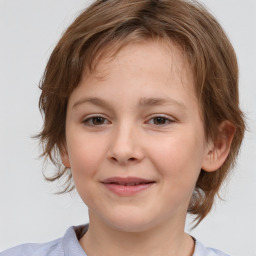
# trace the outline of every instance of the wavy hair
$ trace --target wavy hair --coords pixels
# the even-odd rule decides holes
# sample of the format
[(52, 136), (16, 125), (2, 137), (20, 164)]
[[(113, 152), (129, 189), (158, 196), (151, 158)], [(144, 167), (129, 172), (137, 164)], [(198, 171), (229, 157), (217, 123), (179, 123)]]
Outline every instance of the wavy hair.
[(218, 131), (219, 124), (226, 119), (232, 122), (236, 129), (229, 154), (224, 164), (214, 172), (207, 172), (202, 169), (197, 182), (188, 209), (189, 213), (195, 215), (196, 225), (208, 214), (212, 207), (215, 197), (218, 193), (222, 184), (235, 162), (243, 138), (245, 127), (243, 114), (239, 108), (238, 81), (238, 66), (235, 52), (227, 36), (220, 25), (207, 9), (196, 1), (176, 0), (111, 0), (105, 1), (97, 0), (80, 14), (64, 33), (54, 49), (50, 57), (40, 84), (41, 92), (39, 105), (44, 118), (44, 125), (38, 137), (43, 145), (43, 156), (50, 159), (57, 167), (57, 172), (51, 177), (45, 177), (50, 181), (54, 181), (64, 177), (65, 182), (62, 193), (73, 189), (72, 172), (62, 166), (59, 157), (65, 144), (65, 125), (67, 104), (71, 93), (78, 85), (84, 70), (92, 73), (99, 62), (107, 54), (114, 55), (128, 43), (160, 39), (173, 42), (179, 46), (190, 65), (193, 75), (195, 89), (202, 115), (206, 137), (210, 139), (214, 139)]

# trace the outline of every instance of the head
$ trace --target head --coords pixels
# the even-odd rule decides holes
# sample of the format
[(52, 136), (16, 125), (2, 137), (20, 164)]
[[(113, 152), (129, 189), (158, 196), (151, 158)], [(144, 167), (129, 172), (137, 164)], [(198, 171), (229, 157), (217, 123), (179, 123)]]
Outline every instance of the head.
[[(195, 2), (178, 0), (143, 0), (139, 1), (131, 0), (111, 0), (107, 1), (97, 1), (84, 11), (78, 17), (65, 32), (50, 56), (40, 87), (42, 91), (40, 99), (40, 107), (44, 115), (44, 125), (39, 137), (44, 146), (43, 155), (50, 158), (59, 170), (54, 177), (46, 178), (52, 181), (65, 177), (66, 181), (63, 192), (73, 190), (72, 173), (67, 166), (60, 164), (59, 158), (66, 153), (66, 126), (67, 110), (70, 98), (84, 78), (97, 74), (97, 67), (107, 59), (112, 59), (129, 45), (157, 42), (167, 46), (175, 46), (183, 57), (188, 68), (193, 85), (192, 92), (197, 100), (204, 130), (204, 138), (216, 149), (221, 147), (224, 140), (228, 137), (228, 150), (221, 164), (215, 165), (208, 165), (200, 170), (188, 208), (188, 212), (195, 215), (198, 223), (208, 214), (211, 209), (216, 195), (235, 162), (242, 140), (245, 127), (242, 113), (239, 108), (238, 81), (238, 67), (234, 50), (222, 28), (211, 14), (202, 6)], [(219, 155), (215, 149), (209, 154), (209, 158), (214, 160)], [(170, 48), (170, 58), (173, 56)]]

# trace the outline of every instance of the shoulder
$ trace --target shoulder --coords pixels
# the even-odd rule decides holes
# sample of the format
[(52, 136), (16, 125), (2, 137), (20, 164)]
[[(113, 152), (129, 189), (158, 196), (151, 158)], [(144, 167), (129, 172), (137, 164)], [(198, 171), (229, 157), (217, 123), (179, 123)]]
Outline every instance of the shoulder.
[(66, 255), (71, 256), (87, 256), (84, 252), (79, 243), (79, 238), (88, 230), (88, 225), (81, 225), (83, 226), (71, 227), (68, 229), (63, 237), (49, 242), (40, 244), (32, 243), (20, 245), (7, 250), (2, 252), (0, 252), (0, 256), (62, 256)]
[(219, 250), (211, 248), (208, 248), (206, 247), (198, 241), (196, 239), (195, 244), (196, 242), (195, 251), (193, 255), (194, 256), (232, 256), (230, 255), (225, 253)]
[(61, 244), (61, 239), (58, 239), (53, 241), (41, 244), (31, 243), (20, 245), (7, 250), (0, 253), (0, 256), (49, 256), (54, 256), (52, 255), (59, 256), (64, 256)]

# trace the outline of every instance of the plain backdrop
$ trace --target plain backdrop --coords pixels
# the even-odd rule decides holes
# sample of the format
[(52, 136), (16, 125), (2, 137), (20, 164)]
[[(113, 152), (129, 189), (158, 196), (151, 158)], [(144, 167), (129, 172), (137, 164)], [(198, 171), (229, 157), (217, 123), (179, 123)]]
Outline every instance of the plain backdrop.
[[(44, 70), (48, 57), (63, 31), (74, 19), (91, 1), (73, 0), (0, 0), (0, 251), (18, 244), (28, 242), (45, 242), (62, 236), (69, 226), (88, 222), (87, 208), (76, 193), (57, 196), (53, 194), (58, 184), (50, 184), (45, 182), (42, 175), (43, 162), (38, 157), (40, 151), (36, 140), (30, 138), (39, 131), (42, 125), (42, 120), (38, 108), (38, 99), (40, 91), (37, 87)], [(241, 106), (247, 117), (248, 128), (237, 165), (229, 181), (224, 187), (221, 194), (225, 201), (218, 201), (210, 215), (192, 233), (190, 229), (189, 218), (186, 230), (207, 246), (218, 248), (235, 256), (256, 256), (256, 170), (255, 166), (256, 152), (256, 0), (206, 0), (202, 1), (217, 18), (224, 28), (229, 36), (237, 53), (240, 67), (240, 84)], [(53, 170), (53, 166), (48, 166), (48, 170)]]

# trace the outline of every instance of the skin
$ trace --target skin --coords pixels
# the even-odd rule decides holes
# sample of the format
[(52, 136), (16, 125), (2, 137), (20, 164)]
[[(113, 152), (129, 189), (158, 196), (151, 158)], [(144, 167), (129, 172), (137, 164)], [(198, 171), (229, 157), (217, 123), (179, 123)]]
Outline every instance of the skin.
[[(89, 256), (100, 255), (141, 255), (147, 255), (188, 256), (193, 254), (194, 248), (194, 240), (184, 232), (185, 219), (189, 202), (201, 169), (212, 171), (216, 170), (223, 162), (228, 154), (231, 138), (221, 140), (217, 144), (206, 140), (198, 103), (193, 90), (194, 86), (192, 76), (187, 62), (180, 50), (174, 45), (168, 45), (158, 41), (153, 41), (127, 45), (114, 58), (101, 60), (94, 74), (83, 76), (78, 87), (72, 92), (68, 103), (66, 123), (66, 149), (62, 156), (63, 165), (71, 168), (76, 188), (82, 199), (89, 209), (90, 226), (88, 232), (80, 239), (80, 244)], [(155, 181), (149, 188), (131, 196), (119, 196), (110, 191), (101, 183), (105, 178), (115, 177), (138, 177)]]

